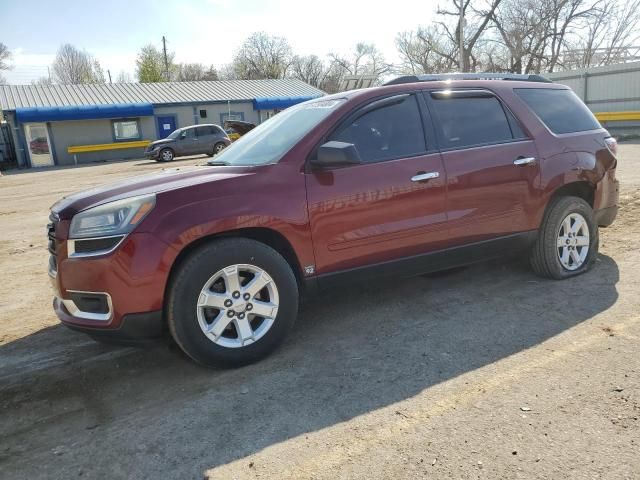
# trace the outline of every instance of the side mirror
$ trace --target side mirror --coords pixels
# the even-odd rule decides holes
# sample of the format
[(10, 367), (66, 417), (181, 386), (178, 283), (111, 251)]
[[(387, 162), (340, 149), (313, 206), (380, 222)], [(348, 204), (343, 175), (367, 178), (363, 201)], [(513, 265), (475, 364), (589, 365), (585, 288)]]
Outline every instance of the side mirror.
[(361, 164), (362, 162), (358, 150), (354, 144), (336, 141), (329, 141), (319, 147), (316, 158), (311, 161), (311, 165), (318, 167), (326, 167)]
[(179, 137), (181, 139), (185, 139), (186, 137), (186, 132), (182, 132)]

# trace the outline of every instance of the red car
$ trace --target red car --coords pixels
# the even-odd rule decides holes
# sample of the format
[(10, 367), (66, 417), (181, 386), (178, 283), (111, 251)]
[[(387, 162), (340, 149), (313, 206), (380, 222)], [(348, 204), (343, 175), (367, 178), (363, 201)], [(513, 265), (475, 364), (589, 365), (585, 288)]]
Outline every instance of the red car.
[(478, 75), (402, 77), (385, 86), (327, 96), (289, 108), (248, 133), (204, 166), (163, 172), (84, 192), (62, 199), (51, 208), (49, 272), (56, 292), (54, 308), (62, 323), (97, 338), (131, 340), (161, 335), (166, 329), (189, 356), (202, 364), (238, 365), (254, 361), (271, 352), (295, 323), (300, 297), (337, 285), (389, 275), (413, 275), (512, 254), (528, 253), (534, 272), (546, 278), (563, 279), (586, 272), (598, 255), (598, 228), (612, 224), (617, 213), (616, 143), (570, 89), (536, 76)]

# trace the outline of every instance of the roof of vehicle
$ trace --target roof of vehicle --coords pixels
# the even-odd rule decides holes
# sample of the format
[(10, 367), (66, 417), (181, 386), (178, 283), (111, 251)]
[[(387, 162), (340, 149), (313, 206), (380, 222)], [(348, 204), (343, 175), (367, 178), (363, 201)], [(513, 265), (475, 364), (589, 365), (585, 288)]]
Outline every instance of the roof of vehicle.
[(542, 75), (536, 74), (493, 73), (481, 73), (453, 73), (435, 74), (413, 75), (400, 76), (384, 84), (385, 86), (409, 83), (423, 82), (446, 81), (471, 80), (490, 80), (523, 81), (541, 83), (554, 83)]
[(200, 127), (207, 126), (214, 126), (220, 128), (220, 125), (211, 123), (201, 123), (203, 124), (198, 124), (190, 125), (178, 128), (175, 130), (183, 130)]

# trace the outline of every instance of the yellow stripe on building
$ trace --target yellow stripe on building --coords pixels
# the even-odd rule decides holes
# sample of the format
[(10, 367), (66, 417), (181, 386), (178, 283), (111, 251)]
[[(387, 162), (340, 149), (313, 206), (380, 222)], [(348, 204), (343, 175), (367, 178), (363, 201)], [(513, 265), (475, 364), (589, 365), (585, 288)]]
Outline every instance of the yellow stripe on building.
[(135, 148), (143, 148), (147, 146), (150, 142), (149, 140), (139, 140), (141, 141), (122, 142), (103, 144), (69, 146), (67, 150), (69, 154), (77, 153), (124, 149)]
[(629, 121), (640, 120), (640, 111), (624, 111), (622, 112), (599, 112), (594, 114), (599, 121)]

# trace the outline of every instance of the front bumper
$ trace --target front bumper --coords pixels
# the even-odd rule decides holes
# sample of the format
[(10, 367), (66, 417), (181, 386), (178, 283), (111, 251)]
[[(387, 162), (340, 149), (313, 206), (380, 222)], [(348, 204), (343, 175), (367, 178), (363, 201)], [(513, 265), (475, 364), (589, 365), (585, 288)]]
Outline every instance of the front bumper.
[(146, 151), (145, 150), (144, 155), (146, 158), (153, 159), (157, 159), (159, 156), (160, 149), (156, 149), (158, 150)]
[(66, 240), (54, 239), (53, 255), (50, 261), (49, 275), (55, 294), (54, 309), (61, 322), (68, 327), (85, 332), (92, 336), (113, 340), (120, 339), (127, 341), (156, 337), (162, 334), (162, 313), (164, 292), (172, 256), (168, 246), (153, 235), (133, 232), (114, 251), (105, 255), (82, 257), (69, 257)]
[(162, 317), (162, 311), (157, 311), (142, 313), (124, 315), (120, 321), (118, 328), (102, 328), (85, 324), (81, 324), (77, 323), (78, 318), (70, 313), (63, 299), (56, 297), (53, 301), (53, 307), (58, 317), (64, 325), (71, 329), (84, 333), (98, 340), (116, 343), (134, 344), (149, 339), (159, 337), (163, 334), (164, 329), (164, 325)]

